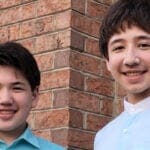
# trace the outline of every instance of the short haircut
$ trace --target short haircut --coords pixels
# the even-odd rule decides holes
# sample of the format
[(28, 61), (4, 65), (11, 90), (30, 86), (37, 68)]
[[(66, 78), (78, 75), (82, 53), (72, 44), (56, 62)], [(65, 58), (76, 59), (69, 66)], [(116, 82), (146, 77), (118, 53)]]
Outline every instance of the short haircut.
[(22, 74), (29, 83), (32, 91), (38, 86), (40, 85), (40, 72), (38, 68), (37, 64), (33, 56), (29, 51), (29, 50), (21, 45), (21, 44), (13, 42), (8, 42), (0, 44), (0, 65), (3, 66), (8, 66), (13, 67), (22, 73)]
[(120, 30), (124, 30), (124, 29), (126, 26), (130, 28), (133, 24), (134, 25), (149, 33), (150, 33), (150, 0), (119, 0), (119, 1), (112, 5), (110, 8), (103, 21), (100, 30), (100, 41), (99, 39), (100, 50), (103, 56), (108, 59), (108, 43), (110, 39), (114, 34), (119, 32)]

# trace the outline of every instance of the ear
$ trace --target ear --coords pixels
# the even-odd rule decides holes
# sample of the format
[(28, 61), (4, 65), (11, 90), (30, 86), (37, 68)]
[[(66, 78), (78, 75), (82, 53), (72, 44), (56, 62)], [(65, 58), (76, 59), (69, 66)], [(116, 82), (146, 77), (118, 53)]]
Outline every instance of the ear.
[(33, 92), (32, 90), (32, 108), (36, 107), (37, 104), (39, 99), (39, 86), (37, 86), (34, 90)]
[(106, 64), (108, 71), (111, 71), (109, 61), (108, 59), (105, 59)]

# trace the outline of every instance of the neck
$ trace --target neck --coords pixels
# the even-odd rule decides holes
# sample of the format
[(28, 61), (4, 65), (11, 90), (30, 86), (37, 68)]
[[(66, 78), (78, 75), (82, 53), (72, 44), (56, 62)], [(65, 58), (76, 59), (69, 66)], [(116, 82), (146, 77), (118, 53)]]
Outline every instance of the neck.
[(140, 94), (142, 93), (136, 94), (129, 94), (127, 95), (127, 99), (129, 103), (135, 104), (141, 101), (150, 96), (150, 95), (149, 91), (148, 93), (144, 93)]
[(12, 131), (0, 131), (0, 139), (2, 140), (9, 145), (10, 144), (15, 140), (23, 133), (26, 128), (27, 125), (25, 124)]

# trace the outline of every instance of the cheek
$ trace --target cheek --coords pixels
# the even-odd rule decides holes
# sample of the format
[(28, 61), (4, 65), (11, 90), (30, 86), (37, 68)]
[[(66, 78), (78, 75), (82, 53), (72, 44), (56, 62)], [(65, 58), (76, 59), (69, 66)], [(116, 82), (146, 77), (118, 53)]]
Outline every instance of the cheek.
[(150, 67), (150, 54), (145, 55), (147, 56), (144, 55), (141, 59), (145, 62), (144, 63), (148, 65), (149, 69)]
[(23, 94), (19, 94), (15, 96), (15, 101), (18, 106), (19, 107), (23, 109), (30, 108), (31, 106), (32, 101), (32, 97), (29, 95)]
[(113, 58), (111, 58), (107, 63), (107, 67), (110, 72), (112, 72), (116, 71), (119, 67), (120, 63), (121, 64), (120, 60), (115, 57)]

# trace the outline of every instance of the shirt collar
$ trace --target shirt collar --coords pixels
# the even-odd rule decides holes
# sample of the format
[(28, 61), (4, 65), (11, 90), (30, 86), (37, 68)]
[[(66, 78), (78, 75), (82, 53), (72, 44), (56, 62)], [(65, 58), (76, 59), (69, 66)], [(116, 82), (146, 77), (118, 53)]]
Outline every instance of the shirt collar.
[(146, 98), (135, 104), (132, 104), (127, 101), (127, 98), (124, 99), (124, 107), (125, 111), (126, 111), (130, 114), (135, 114), (139, 112), (141, 112), (145, 110), (150, 109), (150, 96)]
[(28, 143), (38, 148), (40, 148), (40, 146), (36, 137), (32, 132), (30, 128), (28, 127), (27, 127), (23, 134), (17, 139), (16, 138), (15, 142), (20, 142), (18, 141), (24, 140)]

